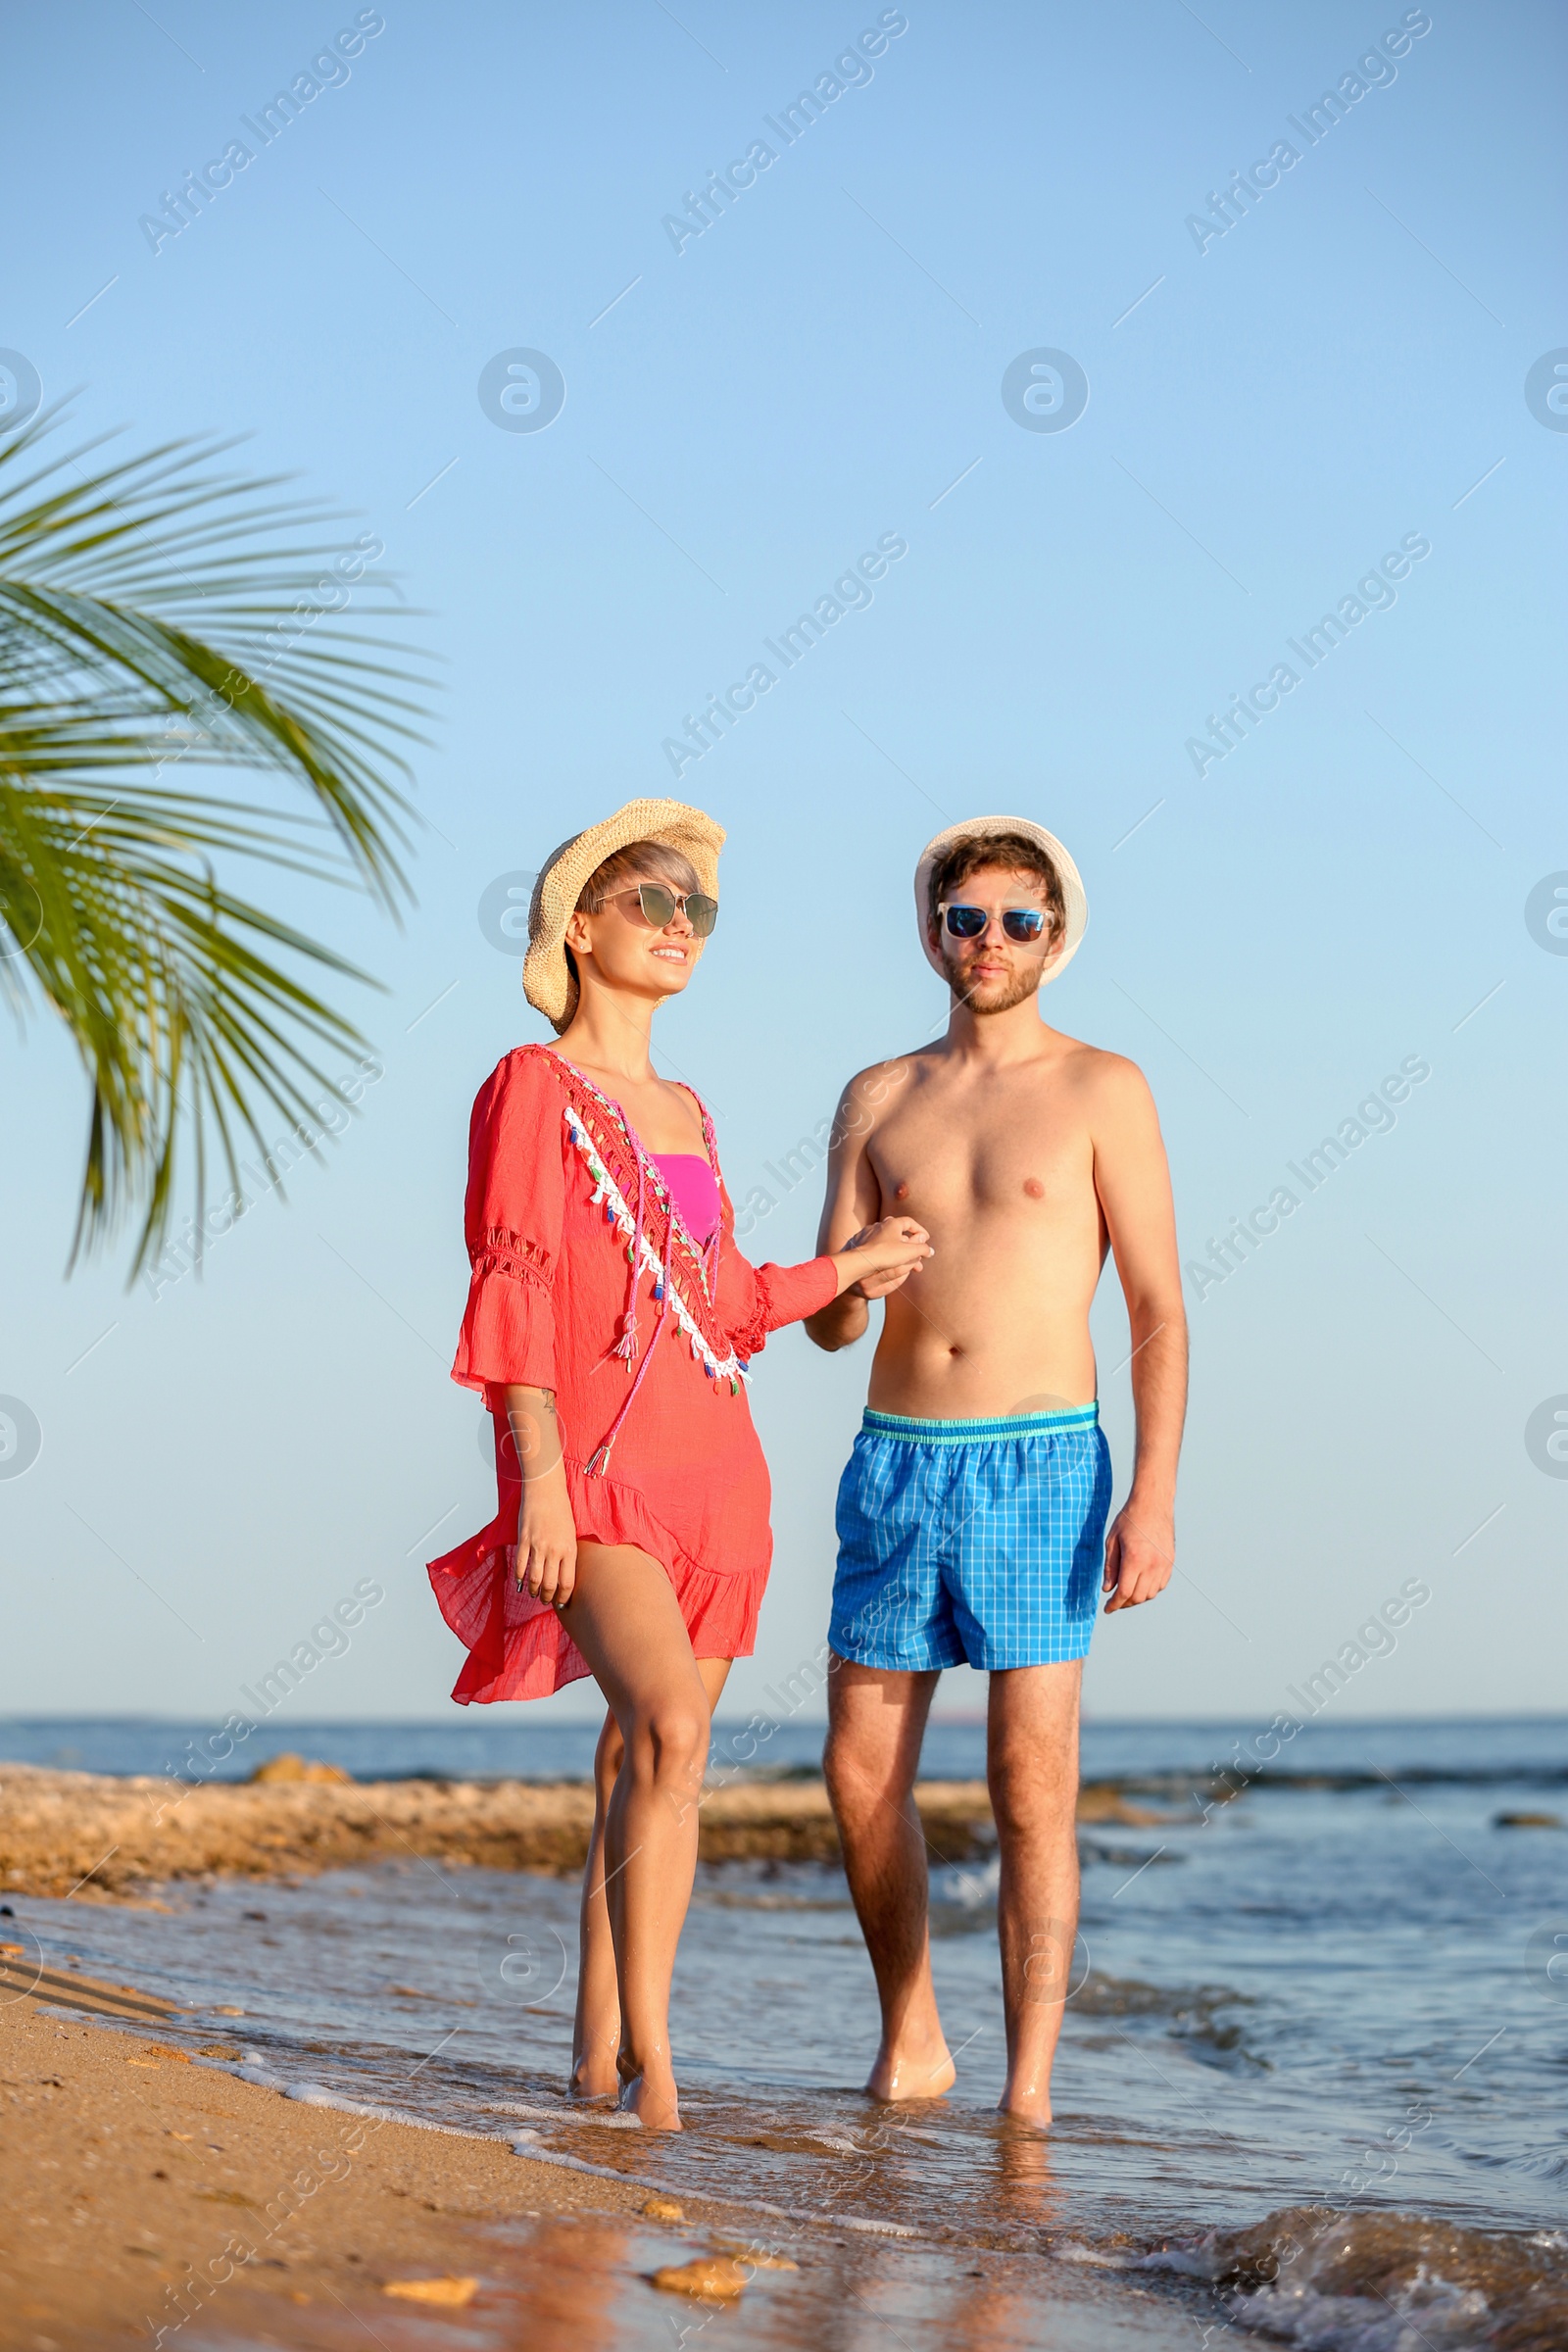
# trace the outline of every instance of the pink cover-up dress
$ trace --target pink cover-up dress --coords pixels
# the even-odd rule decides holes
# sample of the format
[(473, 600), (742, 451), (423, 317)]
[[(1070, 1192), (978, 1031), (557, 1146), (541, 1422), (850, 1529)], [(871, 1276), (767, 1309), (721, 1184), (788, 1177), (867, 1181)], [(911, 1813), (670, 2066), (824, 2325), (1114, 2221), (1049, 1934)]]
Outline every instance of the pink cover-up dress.
[[(465, 1229), (472, 1275), (452, 1378), (483, 1395), (496, 1426), (497, 1512), (484, 1528), (427, 1566), (439, 1608), (469, 1653), (451, 1695), (462, 1704), (545, 1695), (590, 1671), (553, 1608), (515, 1590), (515, 1537), (522, 1487), (503, 1404), (505, 1387), (515, 1384), (553, 1391), (578, 1539), (637, 1546), (659, 1561), (671, 1581), (697, 1656), (750, 1655), (771, 1557), (769, 1478), (745, 1396), (745, 1368), (773, 1329), (815, 1312), (837, 1294), (836, 1269), (828, 1256), (793, 1268), (752, 1267), (734, 1246), (732, 1205), (722, 1184), (710, 1120), (703, 1108), (710, 1170), (686, 1169), (671, 1186), (614, 1104), (559, 1054), (533, 1045), (507, 1054), (478, 1093), (471, 1117)], [(690, 1233), (679, 1202), (684, 1195), (701, 1215), (698, 1176), (716, 1178), (719, 1222), (710, 1242)]]

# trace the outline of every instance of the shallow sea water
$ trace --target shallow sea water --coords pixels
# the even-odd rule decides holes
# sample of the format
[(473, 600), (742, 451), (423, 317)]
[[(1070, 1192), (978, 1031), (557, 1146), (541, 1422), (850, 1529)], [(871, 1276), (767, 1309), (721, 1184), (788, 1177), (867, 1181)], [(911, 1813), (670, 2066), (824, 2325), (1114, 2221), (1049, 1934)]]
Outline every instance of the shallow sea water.
[[(1157, 2307), (1181, 2343), (1217, 2327), (1369, 2352), (1508, 2342), (1512, 2352), (1568, 2344), (1568, 1829), (1502, 1826), (1501, 1814), (1568, 1815), (1568, 1724), (1361, 1727), (1303, 1734), (1272, 1774), (1216, 1807), (1191, 1782), (1232, 1754), (1232, 1732), (1181, 1727), (1090, 1727), (1085, 1774), (1117, 1776), (1160, 1826), (1083, 1831), (1083, 1919), (1054, 2086), (1058, 2121), (1048, 2140), (1004, 2126), (993, 2111), (1004, 2069), (993, 1862), (933, 1870), (934, 1970), (959, 2086), (931, 2104), (880, 2109), (858, 2091), (877, 2030), (870, 1971), (837, 1867), (739, 1863), (702, 1868), (677, 1972), (672, 2026), (687, 2132), (660, 2139), (564, 2100), (575, 1982), (575, 1884), (420, 1861), (294, 1882), (169, 1886), (170, 1911), (16, 1900), (16, 1930), (36, 1935), (44, 1953), (190, 2003), (193, 2038), (223, 2034), (258, 2077), (319, 2098), (372, 2103), (683, 2192), (734, 2200), (738, 2233), (813, 2256), (797, 2279), (752, 2299), (738, 2342), (926, 2340), (1057, 2344), (1105, 2342)], [(1319, 2209), (1279, 2278), (1261, 2276), (1246, 2232), (1285, 2209)], [(935, 1727), (925, 1770), (965, 1776), (984, 1766), (977, 1727)], [(365, 1729), (305, 1742), (364, 1773), (398, 1768)], [(383, 1732), (407, 1769), (445, 1768), (433, 1735)], [(584, 1765), (542, 1734), (523, 1767), (545, 1776)], [(775, 1745), (775, 1767), (806, 1769), (821, 1735), (807, 1728)], [(641, 2343), (643, 2320), (624, 2315), (600, 2341)], [(122, 1735), (119, 1769), (149, 1769), (136, 1733)], [(819, 2289), (837, 2317), (827, 2335), (806, 2316)], [(520, 1764), (482, 1761), (464, 1743), (466, 1777)], [(0, 1744), (19, 1753), (24, 1728), (0, 1726)]]

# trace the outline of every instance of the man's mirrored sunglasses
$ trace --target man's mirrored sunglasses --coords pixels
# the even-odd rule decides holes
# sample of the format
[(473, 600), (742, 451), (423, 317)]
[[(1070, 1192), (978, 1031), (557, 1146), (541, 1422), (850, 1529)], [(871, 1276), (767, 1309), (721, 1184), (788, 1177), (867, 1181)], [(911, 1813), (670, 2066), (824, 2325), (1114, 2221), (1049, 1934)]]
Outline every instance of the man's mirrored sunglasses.
[[(1051, 918), (1047, 911), (1036, 908), (1009, 908), (1002, 911), (1000, 918), (1004, 932), (1008, 940), (1017, 944), (1038, 944), (1046, 934)], [(987, 909), (974, 906), (944, 903), (938, 909), (949, 934), (959, 939), (976, 939), (984, 934), (990, 917)]]

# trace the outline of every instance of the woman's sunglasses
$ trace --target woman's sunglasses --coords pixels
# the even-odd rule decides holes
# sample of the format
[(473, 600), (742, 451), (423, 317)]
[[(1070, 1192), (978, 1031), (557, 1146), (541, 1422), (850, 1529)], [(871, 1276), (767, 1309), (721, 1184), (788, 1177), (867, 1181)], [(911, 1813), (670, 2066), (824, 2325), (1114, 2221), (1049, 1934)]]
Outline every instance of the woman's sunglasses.
[[(1004, 932), (1008, 940), (1017, 944), (1038, 944), (1045, 934), (1050, 918), (1045, 910), (1034, 908), (1011, 908), (1002, 911), (1000, 918)], [(989, 918), (988, 910), (975, 906), (943, 904), (938, 910), (950, 935), (961, 939), (976, 939), (984, 934)]]
[(678, 894), (663, 886), (647, 883), (621, 894), (615, 904), (634, 899), (645, 923), (660, 931), (671, 922), (677, 910), (684, 912), (695, 936), (703, 940), (711, 935), (716, 923), (718, 905), (715, 899), (702, 894)]

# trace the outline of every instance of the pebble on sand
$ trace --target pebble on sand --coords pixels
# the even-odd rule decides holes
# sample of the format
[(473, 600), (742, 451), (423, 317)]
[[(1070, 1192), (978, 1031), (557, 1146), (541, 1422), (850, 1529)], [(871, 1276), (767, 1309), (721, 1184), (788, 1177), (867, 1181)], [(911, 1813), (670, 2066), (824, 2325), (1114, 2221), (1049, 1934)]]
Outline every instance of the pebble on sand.
[(383, 2285), (382, 2292), (386, 2295), (421, 2304), (453, 2308), (466, 2306), (478, 2289), (478, 2279), (471, 2277), (444, 2277), (392, 2280)]
[(715, 2252), (753, 2270), (795, 2271), (800, 2267), (795, 2261), (784, 2255), (763, 2251), (740, 2241), (720, 2240), (715, 2242)]
[(673, 2223), (682, 2223), (686, 2219), (683, 2207), (674, 2198), (661, 2194), (654, 2194), (646, 2200), (640, 2210), (644, 2217), (653, 2220)]
[(736, 2299), (743, 2293), (747, 2283), (746, 2274), (737, 2263), (726, 2257), (706, 2257), (678, 2266), (666, 2266), (652, 2274), (652, 2282), (657, 2288), (704, 2300), (728, 2301)]

